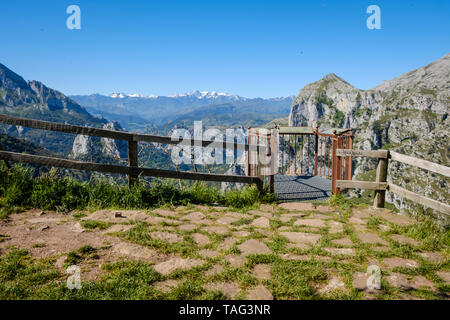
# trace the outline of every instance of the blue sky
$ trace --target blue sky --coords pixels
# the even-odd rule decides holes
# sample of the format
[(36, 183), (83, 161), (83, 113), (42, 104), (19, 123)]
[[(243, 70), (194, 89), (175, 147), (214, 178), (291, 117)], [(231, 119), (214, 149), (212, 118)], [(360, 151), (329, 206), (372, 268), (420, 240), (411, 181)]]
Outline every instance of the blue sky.
[[(303, 86), (333, 72), (359, 88), (368, 89), (386, 80), (431, 62), (450, 52), (450, 0), (409, 1), (346, 1), (342, 0), (328, 1), (244, 1), (113, 1), (41, 0), (37, 1), (3, 1), (0, 5), (0, 25), (2, 32), (0, 47), (0, 62), (28, 80), (38, 80), (66, 94), (82, 94), (119, 92), (166, 95), (198, 90), (227, 92), (249, 97), (276, 97), (296, 94)], [(81, 30), (69, 30), (66, 26), (66, 9), (71, 3), (81, 7)], [(381, 8), (381, 30), (370, 30), (366, 27), (367, 7), (374, 4)]]

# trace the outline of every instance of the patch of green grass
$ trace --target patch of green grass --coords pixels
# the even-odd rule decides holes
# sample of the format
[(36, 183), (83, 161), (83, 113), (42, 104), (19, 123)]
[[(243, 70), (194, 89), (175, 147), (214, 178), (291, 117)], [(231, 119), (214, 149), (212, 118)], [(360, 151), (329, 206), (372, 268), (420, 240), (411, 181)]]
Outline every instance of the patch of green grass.
[(83, 228), (88, 229), (95, 229), (104, 230), (108, 229), (111, 225), (112, 224), (103, 221), (91, 220), (83, 220), (79, 222), (81, 224)]
[(46, 244), (44, 243), (37, 243), (32, 246), (34, 248), (42, 248), (46, 246)]

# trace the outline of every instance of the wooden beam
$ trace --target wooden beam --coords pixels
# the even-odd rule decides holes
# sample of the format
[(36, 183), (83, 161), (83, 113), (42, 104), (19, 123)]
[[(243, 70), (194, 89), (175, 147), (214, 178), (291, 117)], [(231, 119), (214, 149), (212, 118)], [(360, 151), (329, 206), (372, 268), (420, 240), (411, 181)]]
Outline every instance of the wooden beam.
[(342, 149), (338, 149), (337, 152), (337, 156), (340, 157), (359, 157), (378, 158), (387, 158), (388, 156), (388, 150), (354, 150)]
[(418, 203), (426, 207), (428, 207), (445, 214), (450, 216), (450, 205), (419, 195), (413, 192), (391, 183), (389, 183), (388, 187), (388, 191), (410, 200), (416, 203)]
[(377, 190), (386, 190), (387, 186), (387, 183), (383, 182), (373, 182), (361, 181), (341, 180), (337, 180), (335, 185), (339, 188), (346, 189), (356, 189)]
[[(128, 166), (131, 167), (138, 167), (138, 143), (135, 141), (129, 141), (128, 144)], [(129, 172), (131, 173), (128, 176), (128, 182), (130, 186), (135, 183), (136, 183), (138, 179), (138, 175), (133, 174), (133, 172)]]
[[(387, 181), (388, 165), (388, 158), (379, 158), (376, 173), (376, 182), (380, 183), (384, 183)], [(383, 208), (385, 205), (385, 190), (377, 190), (375, 191), (374, 202), (374, 207), (377, 208)]]
[(181, 171), (165, 170), (123, 166), (102, 164), (47, 157), (10, 152), (0, 151), (0, 160), (7, 160), (25, 163), (31, 163), (46, 166), (60, 167), (70, 169), (118, 174), (123, 174), (137, 176), (141, 175), (146, 176), (167, 178), (193, 180), (225, 182), (231, 182), (251, 184), (255, 184), (259, 185), (262, 181), (257, 177), (253, 177), (233, 175), (227, 175), (204, 173), (200, 173)]
[(390, 156), (391, 160), (397, 161), (417, 167), (430, 171), (446, 176), (446, 177), (450, 177), (450, 167), (448, 167), (438, 164), (425, 160), (405, 155), (392, 151), (390, 151)]
[[(208, 147), (228, 149), (237, 149), (248, 151), (249, 149), (256, 150), (257, 146), (253, 146), (246, 144), (238, 144), (219, 141), (196, 140), (190, 139), (173, 139), (170, 137), (144, 134), (140, 134), (111, 130), (89, 127), (78, 126), (52, 122), (39, 120), (29, 119), (0, 114), (0, 123), (12, 125), (21, 126), (37, 129), (61, 132), (71, 134), (94, 136), (120, 140), (168, 144), (176, 145), (181, 144), (183, 145)], [(266, 146), (260, 146), (260, 149), (265, 150)]]

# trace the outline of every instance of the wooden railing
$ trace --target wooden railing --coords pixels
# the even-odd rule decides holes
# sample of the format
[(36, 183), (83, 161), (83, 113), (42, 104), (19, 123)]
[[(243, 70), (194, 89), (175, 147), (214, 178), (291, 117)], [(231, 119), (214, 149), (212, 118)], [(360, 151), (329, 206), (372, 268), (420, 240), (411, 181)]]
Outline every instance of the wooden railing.
[(374, 207), (379, 208), (384, 207), (385, 203), (385, 193), (388, 191), (419, 204), (428, 207), (450, 216), (450, 204), (444, 203), (431, 199), (408, 190), (387, 181), (388, 168), (389, 160), (401, 162), (410, 165), (436, 173), (450, 178), (450, 168), (445, 166), (421, 159), (404, 155), (393, 151), (385, 150), (348, 150), (338, 149), (336, 153), (338, 157), (359, 157), (378, 158), (378, 163), (376, 173), (376, 177), (374, 182), (360, 181), (336, 180), (337, 192), (341, 189), (351, 188), (362, 189), (375, 190)]
[(251, 184), (256, 184), (260, 190), (264, 184), (260, 177), (254, 176), (224, 175), (220, 174), (167, 170), (144, 168), (138, 166), (138, 142), (149, 142), (176, 145), (182, 145), (207, 147), (257, 152), (266, 150), (264, 146), (216, 141), (185, 139), (176, 139), (169, 137), (125, 132), (89, 127), (78, 126), (23, 118), (0, 114), (0, 123), (72, 134), (86, 135), (119, 140), (124, 140), (128, 141), (128, 166), (112, 165), (78, 161), (3, 151), (0, 146), (0, 160), (11, 161), (87, 171), (93, 171), (107, 173), (122, 174), (126, 174), (130, 183), (133, 183), (140, 175), (145, 176), (180, 179), (207, 181), (228, 182)]

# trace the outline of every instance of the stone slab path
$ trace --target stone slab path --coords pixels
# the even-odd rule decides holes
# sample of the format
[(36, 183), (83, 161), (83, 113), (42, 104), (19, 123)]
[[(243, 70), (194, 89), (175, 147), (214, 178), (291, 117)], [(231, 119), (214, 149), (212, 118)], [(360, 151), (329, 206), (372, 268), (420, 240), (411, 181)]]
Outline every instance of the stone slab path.
[[(150, 267), (158, 276), (156, 281), (142, 281), (162, 299), (171, 297), (184, 288), (195, 288), (196, 299), (222, 298), (227, 299), (450, 299), (450, 250), (433, 229), (427, 233), (427, 226), (412, 218), (399, 215), (385, 209), (377, 210), (364, 206), (352, 208), (351, 212), (343, 215), (338, 208), (333, 208), (324, 203), (291, 202), (274, 205), (263, 205), (240, 211), (225, 207), (187, 205), (149, 210), (101, 210), (94, 212), (72, 212), (67, 215), (31, 210), (11, 215), (10, 221), (0, 221), (0, 261), (13, 247), (27, 249), (32, 259), (46, 259), (61, 274), (59, 281), (66, 281), (67, 256), (85, 246), (91, 246), (96, 253), (95, 257), (88, 257), (76, 263), (83, 269), (81, 276), (84, 281), (92, 281), (94, 285), (107, 279), (110, 271), (103, 266), (120, 260), (126, 265), (138, 262)], [(128, 277), (146, 277), (138, 272)]]

